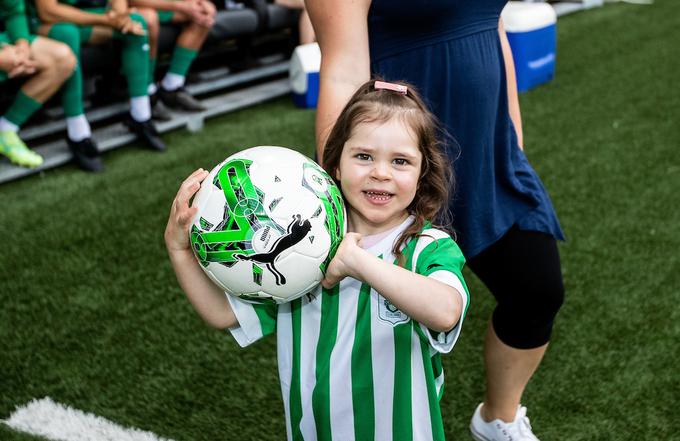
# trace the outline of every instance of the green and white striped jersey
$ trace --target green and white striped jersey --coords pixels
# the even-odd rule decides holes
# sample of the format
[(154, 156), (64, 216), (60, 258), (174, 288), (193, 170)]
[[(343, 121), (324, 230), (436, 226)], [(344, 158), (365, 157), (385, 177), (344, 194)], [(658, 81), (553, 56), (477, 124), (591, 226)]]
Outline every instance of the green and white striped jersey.
[[(366, 441), (371, 440), (444, 440), (443, 427), (439, 404), (445, 379), (439, 354), (451, 351), (459, 335), (470, 297), (461, 273), (465, 259), (455, 242), (445, 232), (432, 228), (427, 224), (420, 237), (409, 242), (403, 251), (406, 258), (406, 268), (436, 279), (456, 288), (463, 298), (463, 313), (456, 327), (447, 333), (437, 333), (414, 321), (369, 286), (348, 277), (332, 290), (318, 289), (314, 293), (283, 305), (254, 305), (229, 296), (229, 300), (240, 326), (229, 330), (241, 346), (246, 346), (266, 335), (276, 332), (279, 374), (286, 418), (288, 440)], [(391, 250), (394, 242), (411, 222), (410, 218), (367, 251), (394, 263)]]

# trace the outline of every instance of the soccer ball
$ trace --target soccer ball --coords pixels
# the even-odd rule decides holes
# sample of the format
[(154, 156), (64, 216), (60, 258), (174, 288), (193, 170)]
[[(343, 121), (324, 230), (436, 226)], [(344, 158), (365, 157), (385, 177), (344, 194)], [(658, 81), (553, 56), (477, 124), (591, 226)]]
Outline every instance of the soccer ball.
[(244, 150), (229, 157), (214, 168), (203, 182), (192, 204), (198, 208), (190, 229), (190, 244), (203, 270), (219, 287), (230, 294), (249, 301), (285, 303), (312, 291), (320, 282), (346, 230), (345, 209), (340, 191), (332, 179), (319, 165), (300, 153), (283, 147), (261, 146)]

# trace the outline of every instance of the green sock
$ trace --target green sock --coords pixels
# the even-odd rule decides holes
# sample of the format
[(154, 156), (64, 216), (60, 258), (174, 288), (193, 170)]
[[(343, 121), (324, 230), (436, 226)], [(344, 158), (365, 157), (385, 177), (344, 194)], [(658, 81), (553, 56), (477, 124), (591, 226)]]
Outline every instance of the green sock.
[(22, 90), (19, 90), (13, 102), (6, 112), (4, 116), (10, 122), (20, 127), (25, 123), (32, 114), (42, 106), (42, 103), (25, 94)]
[[(128, 92), (130, 97), (146, 96), (148, 91), (150, 62), (149, 64), (148, 38), (146, 35), (140, 36), (131, 33), (123, 34), (117, 30), (112, 34), (114, 39), (121, 40), (123, 44), (122, 55), (122, 70), (128, 82)], [(142, 24), (142, 26), (146, 31), (146, 23), (139, 13), (132, 13), (130, 16), (132, 20)]]
[(155, 77), (154, 75), (157, 62), (157, 57), (152, 57), (154, 58), (150, 58), (150, 62), (149, 79), (149, 84), (153, 84), (154, 82)]
[(174, 50), (172, 55), (171, 62), (168, 72), (183, 76), (187, 76), (186, 75), (193, 61), (197, 57), (198, 51), (177, 45)]
[(79, 26), (69, 23), (56, 23), (51, 28), (48, 34), (48, 37), (67, 44), (71, 49), (75, 55), (78, 61), (76, 68), (71, 76), (63, 85), (61, 89), (62, 97), (62, 104), (66, 117), (72, 117), (84, 114), (83, 95), (83, 88), (82, 69), (80, 63), (80, 55), (81, 43), (85, 41), (88, 37), (91, 27)]
[(84, 114), (82, 75), (82, 71), (79, 60), (76, 67), (76, 68), (71, 76), (62, 86), (62, 105), (66, 116), (69, 117), (76, 116)]

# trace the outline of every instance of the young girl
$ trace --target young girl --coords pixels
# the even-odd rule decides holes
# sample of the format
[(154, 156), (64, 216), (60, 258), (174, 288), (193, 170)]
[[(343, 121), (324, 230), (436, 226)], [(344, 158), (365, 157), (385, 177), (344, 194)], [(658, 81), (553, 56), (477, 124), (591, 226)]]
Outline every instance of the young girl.
[(409, 86), (370, 81), (360, 88), (346, 106), (327, 140), (323, 165), (340, 185), (348, 209), (348, 231), (330, 264), (322, 285), (312, 294), (283, 305), (254, 305), (224, 294), (206, 277), (193, 255), (188, 242), (188, 228), (195, 211), (188, 202), (208, 173), (199, 168), (182, 185), (173, 204), (164, 238), (179, 282), (199, 314), (212, 326), (228, 329), (242, 347), (272, 333), (277, 334), (279, 372), (289, 440), (381, 440), (386, 439), (443, 440), (444, 436), (439, 400), (443, 391), (444, 376), (439, 354), (450, 352), (458, 336), (469, 300), (461, 270), (465, 259), (449, 234), (433, 227), (429, 220), (437, 218), (447, 204), (450, 172), (436, 142), (436, 121)]

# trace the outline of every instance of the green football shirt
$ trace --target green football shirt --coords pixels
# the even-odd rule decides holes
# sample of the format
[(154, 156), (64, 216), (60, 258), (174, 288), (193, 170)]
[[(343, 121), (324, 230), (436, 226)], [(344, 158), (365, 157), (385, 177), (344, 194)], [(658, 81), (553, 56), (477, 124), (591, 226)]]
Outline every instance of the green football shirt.
[(25, 13), (24, 0), (0, 0), (0, 18), (4, 23), (6, 31), (13, 43), (20, 39), (24, 39), (29, 40), (28, 22)]
[[(439, 401), (443, 392), (444, 378), (440, 355), (451, 351), (459, 335), (469, 300), (469, 295), (461, 273), (464, 262), (462, 252), (447, 233), (433, 228), (427, 224), (418, 238), (411, 240), (404, 249), (407, 269), (438, 280), (457, 289), (463, 299), (463, 313), (455, 328), (445, 333), (433, 332), (410, 318), (369, 286), (349, 277), (332, 290), (318, 289), (313, 293), (283, 305), (256, 305), (228, 296), (240, 325), (229, 330), (241, 346), (246, 346), (269, 334), (276, 332), (279, 374), (289, 440), (335, 440), (339, 441), (394, 440), (444, 440), (443, 427)], [(391, 249), (394, 242), (411, 222), (410, 218), (368, 250), (386, 260), (395, 262)]]

